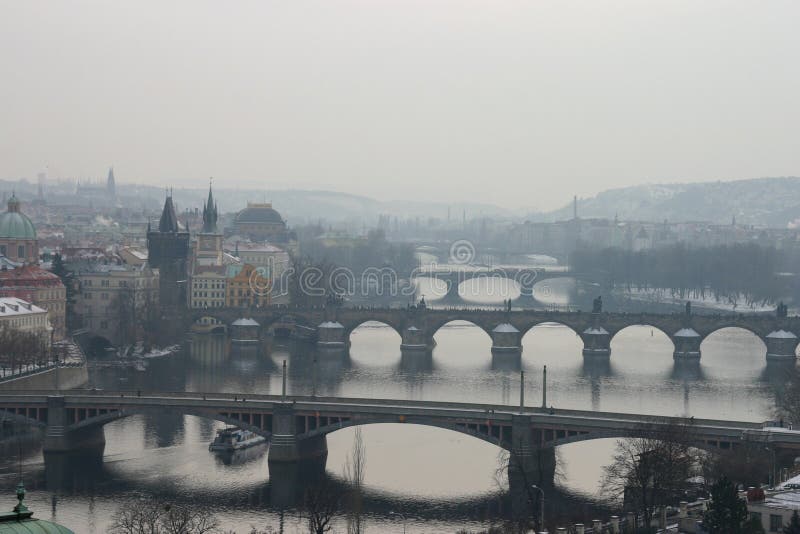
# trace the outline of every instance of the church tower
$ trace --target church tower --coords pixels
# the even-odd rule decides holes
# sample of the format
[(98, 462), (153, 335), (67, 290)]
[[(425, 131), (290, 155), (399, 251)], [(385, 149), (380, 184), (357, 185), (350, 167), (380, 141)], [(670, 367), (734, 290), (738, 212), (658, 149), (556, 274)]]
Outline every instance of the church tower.
[(113, 166), (109, 170), (107, 180), (106, 191), (109, 198), (116, 199), (116, 190), (114, 173)]
[(207, 201), (203, 208), (203, 223), (201, 231), (197, 235), (197, 239), (194, 257), (195, 265), (199, 266), (222, 265), (223, 261), (223, 234), (219, 232), (217, 224), (218, 218), (218, 209), (213, 197), (211, 185), (209, 185), (209, 189)]
[(152, 268), (159, 268), (160, 299), (161, 312), (176, 311), (184, 307), (186, 301), (185, 290), (187, 274), (187, 264), (189, 252), (189, 231), (179, 225), (171, 193), (167, 195), (157, 229), (152, 229), (149, 223), (147, 232), (148, 254), (148, 265)]

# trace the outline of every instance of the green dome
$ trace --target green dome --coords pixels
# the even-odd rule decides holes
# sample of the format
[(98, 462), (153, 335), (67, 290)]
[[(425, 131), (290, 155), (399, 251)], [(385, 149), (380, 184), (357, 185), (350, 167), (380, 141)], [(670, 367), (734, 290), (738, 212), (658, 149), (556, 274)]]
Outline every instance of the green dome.
[(0, 522), (0, 534), (74, 534), (73, 531), (62, 526), (51, 522), (31, 518), (27, 519)]
[(34, 226), (28, 217), (19, 211), (20, 202), (13, 194), (8, 203), (8, 211), (4, 213), (0, 214), (0, 239), (10, 239), (31, 240), (36, 239), (36, 231)]
[(18, 502), (11, 512), (7, 513), (0, 513), (0, 534), (74, 534), (74, 532), (64, 527), (54, 523), (42, 520), (32, 518), (33, 513), (25, 506), (23, 502), (26, 492), (23, 484), (21, 481), (16, 488), (16, 495)]

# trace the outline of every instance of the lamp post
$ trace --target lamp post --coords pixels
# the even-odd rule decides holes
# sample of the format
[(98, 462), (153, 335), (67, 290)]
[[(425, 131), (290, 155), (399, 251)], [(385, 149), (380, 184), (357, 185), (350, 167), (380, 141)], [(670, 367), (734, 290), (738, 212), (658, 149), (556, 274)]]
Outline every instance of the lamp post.
[(532, 484), (530, 489), (537, 490), (540, 494), (540, 509), (539, 522), (538, 520), (539, 526), (538, 530), (542, 530), (545, 528), (544, 523), (544, 504), (545, 498), (543, 489), (537, 486)]
[(403, 523), (403, 534), (407, 533), (406, 532), (406, 519), (405, 515), (402, 514), (397, 512), (391, 511), (389, 513), (390, 516), (398, 516), (402, 519)]

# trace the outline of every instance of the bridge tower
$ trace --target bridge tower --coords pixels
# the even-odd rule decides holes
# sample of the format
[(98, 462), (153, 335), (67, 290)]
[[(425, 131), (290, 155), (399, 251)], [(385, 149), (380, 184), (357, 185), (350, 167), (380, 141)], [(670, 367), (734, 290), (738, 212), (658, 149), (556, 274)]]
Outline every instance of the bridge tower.
[(186, 301), (186, 290), (187, 264), (189, 252), (189, 233), (187, 229), (179, 224), (171, 193), (167, 195), (157, 229), (152, 229), (148, 223), (147, 239), (148, 255), (148, 263), (150, 267), (159, 269), (159, 301), (163, 316), (170, 315), (185, 309)]

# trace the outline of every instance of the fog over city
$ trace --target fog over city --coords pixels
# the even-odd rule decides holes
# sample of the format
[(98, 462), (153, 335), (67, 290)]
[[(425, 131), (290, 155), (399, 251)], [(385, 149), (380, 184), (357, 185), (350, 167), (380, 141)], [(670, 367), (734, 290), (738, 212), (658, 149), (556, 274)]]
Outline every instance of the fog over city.
[(251, 2), (173, 1), (108, 2), (104, 1), (24, 2), (0, 1), (0, 179), (33, 178), (46, 167), (50, 177), (95, 178), (112, 162), (127, 182), (188, 187), (214, 175), (221, 187), (325, 189), (366, 195), (382, 200), (431, 198), (456, 202), (480, 200), (512, 208), (551, 209), (565, 205), (574, 193), (585, 198), (605, 189), (643, 183), (708, 181), (797, 175), (800, 69), (795, 68), (800, 45), (800, 4), (790, 0), (758, 1), (504, 1), (428, 0)]
[(800, 3), (796, 0), (0, 0), (0, 533), (130, 534), (800, 534)]

